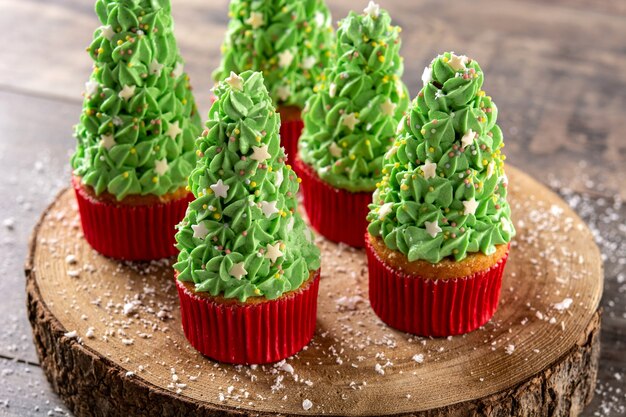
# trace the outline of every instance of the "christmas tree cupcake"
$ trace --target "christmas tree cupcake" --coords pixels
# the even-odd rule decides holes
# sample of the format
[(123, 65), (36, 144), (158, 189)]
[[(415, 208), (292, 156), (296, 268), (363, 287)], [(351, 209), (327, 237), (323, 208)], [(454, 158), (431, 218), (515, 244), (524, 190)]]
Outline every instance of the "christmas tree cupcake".
[(281, 144), (285, 147), (287, 155), (293, 158), (297, 151), (297, 144), (302, 128), (301, 111), (315, 84), (319, 81), (323, 70), (329, 63), (334, 42), (334, 37), (329, 10), (323, 0), (261, 0), (257, 1), (239, 0), (231, 0), (229, 14), (231, 19), (222, 49), (223, 55), (221, 65), (213, 74), (214, 80), (219, 81), (229, 76), (231, 71), (237, 73), (247, 70), (263, 71), (266, 85), (281, 117), (282, 123), (280, 128)]
[(92, 247), (104, 255), (129, 260), (151, 260), (175, 255), (174, 240), (175, 226), (183, 217), (192, 195), (186, 189), (187, 179), (195, 163), (194, 141), (201, 131), (201, 123), (174, 36), (169, 1), (143, 1), (97, 0), (95, 10), (102, 24), (95, 32), (93, 41), (87, 50), (94, 61), (93, 73), (86, 85), (82, 115), (76, 128), (77, 148), (72, 160), (73, 180), (85, 237)]
[(504, 171), (503, 134), (496, 123), (497, 107), (481, 88), (483, 84), (483, 72), (476, 61), (453, 53), (444, 53), (433, 60), (422, 76), (424, 86), (400, 124), (398, 138), (385, 157), (384, 177), (377, 188), (368, 218), (370, 222), (367, 243), (370, 302), (377, 315), (389, 325), (404, 331), (426, 336), (445, 336), (469, 332), (481, 326), (491, 318), (497, 308), (503, 272), (507, 260), (510, 240), (515, 234), (507, 201), (507, 178)]
[(382, 158), (392, 143), (398, 123), (408, 105), (408, 94), (400, 78), (403, 71), (403, 62), (399, 54), (400, 44), (400, 27), (392, 26), (389, 14), (371, 1), (362, 15), (352, 12), (339, 24), (335, 65), (324, 73), (324, 81), (316, 87), (317, 92), (309, 99), (304, 116), (305, 127), (301, 138), (296, 169), (303, 180), (302, 187), (305, 207), (312, 226), (328, 239), (363, 248), (367, 223), (366, 218), (372, 193), (382, 176)]
[(275, 362), (296, 353), (311, 340), (315, 328), (320, 260), (320, 252), (313, 242), (311, 233), (297, 212), (297, 197), (299, 180), (285, 160), (279, 137), (280, 115), (276, 113), (260, 72), (246, 71), (239, 76), (233, 73), (215, 88), (216, 100), (211, 108), (205, 131), (197, 141), (199, 160), (190, 177), (189, 183), (195, 199), (191, 204), (176, 236), (180, 253), (175, 266), (184, 332), (191, 344), (202, 353), (219, 361), (242, 364)]

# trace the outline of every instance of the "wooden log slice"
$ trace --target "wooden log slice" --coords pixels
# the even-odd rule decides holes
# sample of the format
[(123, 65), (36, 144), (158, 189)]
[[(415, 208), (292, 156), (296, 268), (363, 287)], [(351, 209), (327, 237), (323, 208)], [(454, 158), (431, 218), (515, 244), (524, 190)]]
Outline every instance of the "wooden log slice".
[(367, 273), (365, 253), (319, 239), (323, 257), (317, 332), (311, 344), (303, 352), (279, 364), (254, 367), (222, 365), (201, 356), (188, 344), (182, 332), (170, 259), (148, 264), (119, 263), (95, 254), (82, 237), (72, 191), (63, 191), (43, 215), (34, 232), (26, 268), (29, 316), (41, 365), (55, 390), (77, 416), (331, 415), (342, 416), (383, 415), (442, 416), (576, 416), (593, 395), (598, 364), (599, 342), (599, 302), (602, 292), (603, 275), (600, 255), (589, 229), (556, 195), (516, 169), (509, 168), (511, 200), (518, 236), (513, 243), (502, 289), (501, 305), (494, 318), (482, 328), (467, 335), (440, 339), (419, 338), (388, 328), (374, 315), (367, 302)]

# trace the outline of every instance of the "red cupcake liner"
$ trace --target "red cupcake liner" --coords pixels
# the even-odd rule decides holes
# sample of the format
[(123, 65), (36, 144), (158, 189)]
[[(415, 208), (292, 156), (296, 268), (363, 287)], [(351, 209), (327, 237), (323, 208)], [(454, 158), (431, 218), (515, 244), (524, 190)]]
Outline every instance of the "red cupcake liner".
[(276, 362), (295, 354), (310, 342), (315, 332), (320, 271), (318, 270), (310, 283), (304, 288), (277, 299), (247, 304), (222, 304), (211, 299), (199, 296), (187, 289), (183, 283), (176, 279), (180, 303), (180, 307), (183, 329), (186, 337), (193, 347), (204, 355), (220, 362), (239, 364), (260, 364)]
[(383, 262), (366, 237), (369, 275), (369, 293), (370, 303), (374, 311), (383, 322), (396, 329), (421, 336), (445, 337), (471, 332), (488, 322), (494, 314), (498, 306), (503, 273), (509, 252), (493, 266), (486, 270), (477, 272), (470, 276), (441, 280), (426, 279), (415, 275), (406, 274), (396, 270)]
[(341, 242), (354, 247), (361, 248), (365, 246), (364, 234), (368, 225), (366, 218), (369, 211), (368, 205), (372, 203), (372, 192), (350, 192), (346, 190), (335, 188), (320, 179), (315, 171), (308, 165), (299, 159), (296, 159), (295, 165), (297, 169), (297, 174), (302, 178), (301, 189), (305, 209), (308, 216), (310, 225), (320, 234), (331, 241)]
[(193, 194), (167, 203), (134, 206), (128, 205), (117, 205), (98, 200), (89, 194), (77, 178), (73, 178), (72, 182), (78, 204), (82, 227), (85, 238), (91, 247), (103, 255), (113, 258), (125, 260), (140, 261), (154, 260), (174, 256), (178, 252), (174, 246), (175, 242), (175, 227), (184, 217), (188, 205), (193, 199)]
[(298, 149), (298, 142), (302, 131), (304, 126), (302, 120), (291, 120), (281, 122), (280, 131), (281, 145), (285, 148), (285, 152), (289, 161), (294, 161), (296, 157)]

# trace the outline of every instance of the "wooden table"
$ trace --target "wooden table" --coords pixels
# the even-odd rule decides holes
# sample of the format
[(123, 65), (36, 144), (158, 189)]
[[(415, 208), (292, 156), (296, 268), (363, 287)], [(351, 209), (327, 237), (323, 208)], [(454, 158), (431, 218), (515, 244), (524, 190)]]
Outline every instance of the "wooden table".
[[(626, 103), (626, 54), (622, 45), (626, 36), (626, 4), (618, 0), (599, 0), (590, 5), (581, 0), (561, 0), (548, 3), (533, 0), (452, 2), (387, 0), (382, 3), (404, 30), (405, 81), (413, 95), (419, 87), (422, 69), (437, 52), (451, 49), (477, 58), (488, 76), (485, 88), (499, 106), (500, 124), (506, 137), (508, 160), (559, 192), (592, 227), (605, 258), (605, 284), (601, 366), (596, 397), (583, 415), (623, 415), (626, 405), (626, 381), (624, 351), (626, 339), (626, 272), (626, 210), (621, 201), (626, 195), (626, 141), (619, 126)], [(6, 273), (0, 283), (0, 416), (65, 415), (65, 408), (50, 389), (37, 363), (25, 310), (23, 265), (29, 234), (40, 213), (60, 188), (69, 184), (69, 158), (74, 144), (71, 134), (81, 109), (81, 93), (92, 63), (84, 51), (97, 24), (92, 0), (0, 0), (0, 27), (4, 28), (4, 41), (0, 45), (0, 179), (0, 265)], [(174, 0), (174, 9), (179, 43), (203, 114), (208, 110), (211, 69), (218, 64), (220, 43), (226, 23), (227, 0)], [(335, 19), (345, 15), (350, 8), (361, 10), (367, 2), (328, 0)]]

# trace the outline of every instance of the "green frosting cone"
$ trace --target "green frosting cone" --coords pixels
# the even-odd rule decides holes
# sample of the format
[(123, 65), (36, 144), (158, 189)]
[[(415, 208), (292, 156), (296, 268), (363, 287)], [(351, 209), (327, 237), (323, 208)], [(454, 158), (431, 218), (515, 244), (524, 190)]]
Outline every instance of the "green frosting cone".
[(270, 95), (276, 105), (292, 105), (302, 108), (331, 57), (331, 52), (334, 39), (329, 11), (323, 0), (255, 0), (231, 0), (229, 15), (231, 19), (222, 49), (223, 58), (220, 66), (212, 75), (216, 81), (224, 80), (232, 71), (239, 73), (247, 70), (262, 71)]
[(400, 125), (397, 140), (385, 156), (384, 177), (376, 189), (368, 217), (370, 235), (382, 237), (387, 247), (407, 255), (409, 261), (421, 259), (435, 263), (450, 255), (458, 261), (464, 259), (468, 253), (479, 252), (489, 255), (495, 252), (495, 245), (507, 244), (515, 234), (507, 201), (507, 178), (504, 171), (503, 138), (502, 132), (496, 123), (497, 107), (481, 89), (483, 82), (483, 72), (476, 61), (448, 52), (434, 59), (422, 76), (424, 86)]
[(279, 137), (280, 116), (276, 113), (260, 72), (247, 71), (238, 76), (233, 73), (213, 90), (218, 99), (211, 107), (205, 131), (196, 143), (199, 160), (190, 177), (189, 185), (196, 198), (190, 205), (186, 216), (179, 226), (176, 238), (180, 253), (175, 268), (181, 281), (194, 281), (197, 290), (243, 301), (252, 296), (263, 296), (269, 299), (274, 299), (289, 291), (299, 288), (320, 265), (320, 252), (313, 242), (311, 233), (297, 212), (297, 194), (300, 181), (285, 160)]
[(398, 123), (407, 108), (409, 100), (406, 87), (400, 79), (403, 72), (403, 63), (399, 53), (400, 46), (399, 27), (391, 25), (391, 19), (388, 13), (372, 2), (361, 16), (351, 12), (340, 24), (337, 34), (337, 60), (334, 67), (327, 69), (323, 75), (323, 81), (316, 88), (316, 93), (308, 100), (304, 115), (304, 130), (300, 140), (299, 157), (316, 170), (320, 178), (337, 188), (347, 189), (352, 192), (373, 191), (381, 176), (383, 155), (392, 143)]
[(93, 41), (87, 50), (94, 61), (94, 69), (86, 88), (82, 115), (76, 128), (77, 148), (71, 162), (75, 175), (81, 177), (83, 183), (94, 188), (97, 195), (107, 191), (121, 200), (128, 195), (162, 195), (184, 187), (195, 163), (194, 142), (201, 130), (201, 123), (174, 36), (169, 0), (97, 0), (95, 9), (102, 26), (95, 31)]

